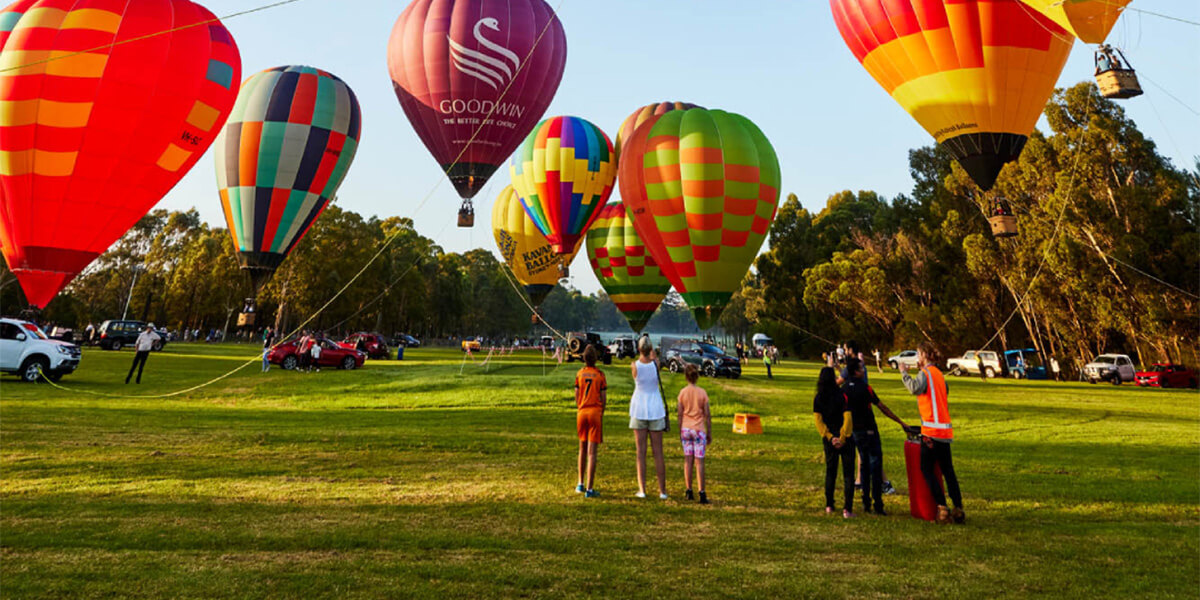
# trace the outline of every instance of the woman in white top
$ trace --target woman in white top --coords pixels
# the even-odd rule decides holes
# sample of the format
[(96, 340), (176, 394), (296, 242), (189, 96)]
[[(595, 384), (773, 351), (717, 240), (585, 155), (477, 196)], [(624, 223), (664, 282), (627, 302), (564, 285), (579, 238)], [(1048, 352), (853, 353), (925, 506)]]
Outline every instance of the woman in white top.
[(657, 475), (660, 499), (666, 499), (666, 477), (662, 441), (663, 433), (668, 428), (666, 408), (661, 392), (657, 359), (648, 338), (643, 337), (639, 344), (639, 358), (631, 363), (631, 372), (635, 382), (635, 388), (630, 404), (630, 428), (635, 431), (635, 437), (637, 460), (638, 498), (646, 498), (645, 472), (646, 468), (645, 450), (648, 435), (652, 445)]

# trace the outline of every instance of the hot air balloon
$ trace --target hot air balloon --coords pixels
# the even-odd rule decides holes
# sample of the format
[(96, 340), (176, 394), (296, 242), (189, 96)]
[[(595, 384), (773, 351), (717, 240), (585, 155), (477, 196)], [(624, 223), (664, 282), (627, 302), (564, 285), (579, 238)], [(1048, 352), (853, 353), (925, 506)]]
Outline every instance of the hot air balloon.
[(587, 234), (586, 241), (589, 261), (597, 278), (610, 298), (625, 317), (635, 333), (641, 332), (665, 297), (671, 286), (670, 281), (665, 277), (633, 226), (632, 220), (627, 217), (625, 205), (619, 202), (613, 202), (606, 205)]
[(651, 117), (675, 110), (698, 108), (698, 106), (690, 103), (682, 102), (663, 102), (651, 104), (638, 108), (625, 119), (619, 128), (615, 140), (615, 150), (619, 160), (623, 141), (629, 138), (637, 127)]
[[(1086, 43), (1102, 44), (1131, 0), (1021, 0), (1024, 4), (1053, 21), (1076, 37)], [(1124, 99), (1135, 97), (1143, 93), (1135, 72), (1121, 50), (1103, 44), (1095, 51), (1097, 83), (1104, 97)]]
[[(595, 125), (583, 119), (561, 115), (543, 121), (526, 138), (511, 160), (510, 169), (513, 185), (525, 209), (539, 230), (551, 244), (556, 254), (565, 255), (576, 247), (612, 193), (617, 167), (612, 145), (607, 135)], [(566, 262), (562, 273), (566, 276)]]
[(780, 192), (780, 170), (774, 149), (760, 129), (748, 119), (732, 112), (698, 109), (672, 111), (649, 118), (624, 144), (619, 178), (621, 194), (635, 228), (661, 270), (688, 305), (701, 328), (710, 329), (739, 285), (758, 251), (775, 216)]
[(543, 115), (558, 87), (565, 67), (566, 39), (561, 23), (545, 0), (414, 0), (402, 13), (393, 27), (388, 47), (388, 64), (396, 95), (417, 134), (464, 199), (459, 226), (473, 225), (473, 211), (470, 201)]
[(138, 2), (106, 2), (79, 0), (21, 0), (0, 11), (0, 247), (32, 306), (43, 307), (70, 281), (138, 221), (188, 172), (214, 139), (234, 102), (242, 64), (232, 36), (208, 10), (187, 0), (142, 0)]
[(1100, 44), (1104, 41), (1127, 6), (1133, 0), (1020, 0), (1025, 4), (1053, 21), (1068, 32), (1086, 43)]
[(1004, 165), (1017, 158), (1049, 98), (1070, 51), (1074, 39), (1058, 25), (1015, 0), (830, 0), (834, 20), (849, 49), (878, 83), (955, 158), (983, 191), (990, 190)]
[(506, 186), (500, 193), (493, 206), (492, 217), (492, 227), (497, 246), (503, 258), (529, 296), (534, 306), (538, 308), (559, 280), (557, 267), (563, 260), (569, 265), (582, 244), (578, 242), (570, 254), (562, 258), (554, 252), (550, 244), (538, 230), (524, 209), (512, 186)]
[(256, 294), (331, 201), (354, 159), (360, 136), (361, 113), (355, 93), (341, 80), (328, 72), (305, 66), (283, 66), (262, 71), (248, 78), (242, 85), (233, 112), (218, 139), (215, 154), (216, 174), (221, 202), (230, 233), (239, 252), (240, 267), (249, 273)]

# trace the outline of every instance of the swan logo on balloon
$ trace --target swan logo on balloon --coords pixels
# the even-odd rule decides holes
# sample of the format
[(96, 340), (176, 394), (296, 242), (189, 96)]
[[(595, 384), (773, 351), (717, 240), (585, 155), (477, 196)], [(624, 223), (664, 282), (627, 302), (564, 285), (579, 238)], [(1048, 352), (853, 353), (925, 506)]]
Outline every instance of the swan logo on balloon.
[(498, 32), (500, 28), (498, 19), (489, 17), (478, 20), (473, 29), (473, 37), (481, 46), (498, 56), (491, 56), (483, 52), (470, 49), (458, 42), (448, 35), (447, 40), (450, 45), (454, 67), (459, 71), (482, 82), (496, 90), (506, 86), (520, 69), (520, 58), (510, 50), (485, 38), (480, 27), (486, 27)]
[(562, 78), (566, 57), (566, 37), (561, 22), (545, 0), (413, 0), (398, 18), (392, 30), (387, 49), (388, 68), (394, 91), (414, 130), (464, 200), (473, 198), (539, 121), (552, 100)]

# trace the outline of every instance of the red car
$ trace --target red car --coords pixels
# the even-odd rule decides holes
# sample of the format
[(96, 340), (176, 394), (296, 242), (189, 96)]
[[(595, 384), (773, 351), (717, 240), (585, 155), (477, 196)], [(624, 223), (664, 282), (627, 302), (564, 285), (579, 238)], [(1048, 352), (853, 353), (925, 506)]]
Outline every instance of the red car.
[(386, 359), (390, 358), (390, 352), (386, 341), (383, 336), (377, 334), (360, 332), (351, 335), (338, 344), (342, 347), (349, 349), (355, 349), (365, 353), (371, 359)]
[[(334, 367), (349, 370), (362, 367), (365, 360), (365, 354), (352, 348), (347, 349), (328, 339), (321, 339), (320, 342), (322, 350), (318, 363), (322, 367)], [(287, 370), (294, 370), (305, 364), (301, 359), (297, 347), (298, 339), (291, 339), (274, 347), (268, 356), (269, 363), (278, 365)]]
[(1147, 371), (1140, 371), (1135, 374), (1135, 381), (1139, 386), (1160, 387), (1164, 388), (1171, 387), (1197, 387), (1198, 379), (1196, 371), (1187, 368), (1183, 366), (1169, 363), (1156, 363)]

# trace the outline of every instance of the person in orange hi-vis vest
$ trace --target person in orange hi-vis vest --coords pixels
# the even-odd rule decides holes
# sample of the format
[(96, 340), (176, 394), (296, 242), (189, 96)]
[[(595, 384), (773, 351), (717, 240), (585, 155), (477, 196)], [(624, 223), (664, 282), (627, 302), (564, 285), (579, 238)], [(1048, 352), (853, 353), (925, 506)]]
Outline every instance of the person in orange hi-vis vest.
[[(943, 373), (937, 368), (938, 355), (933, 345), (927, 341), (918, 346), (917, 377), (909, 377), (908, 366), (904, 368), (903, 381), (908, 390), (917, 397), (921, 421), (921, 436), (922, 444), (920, 456), (921, 470), (938, 507), (937, 518), (938, 523), (963, 523), (965, 519), (959, 485), (952, 463), (951, 448), (953, 433), (948, 405), (948, 389)], [(935, 473), (935, 467), (940, 467), (951, 500), (954, 506), (953, 512), (948, 508), (946, 499)]]

